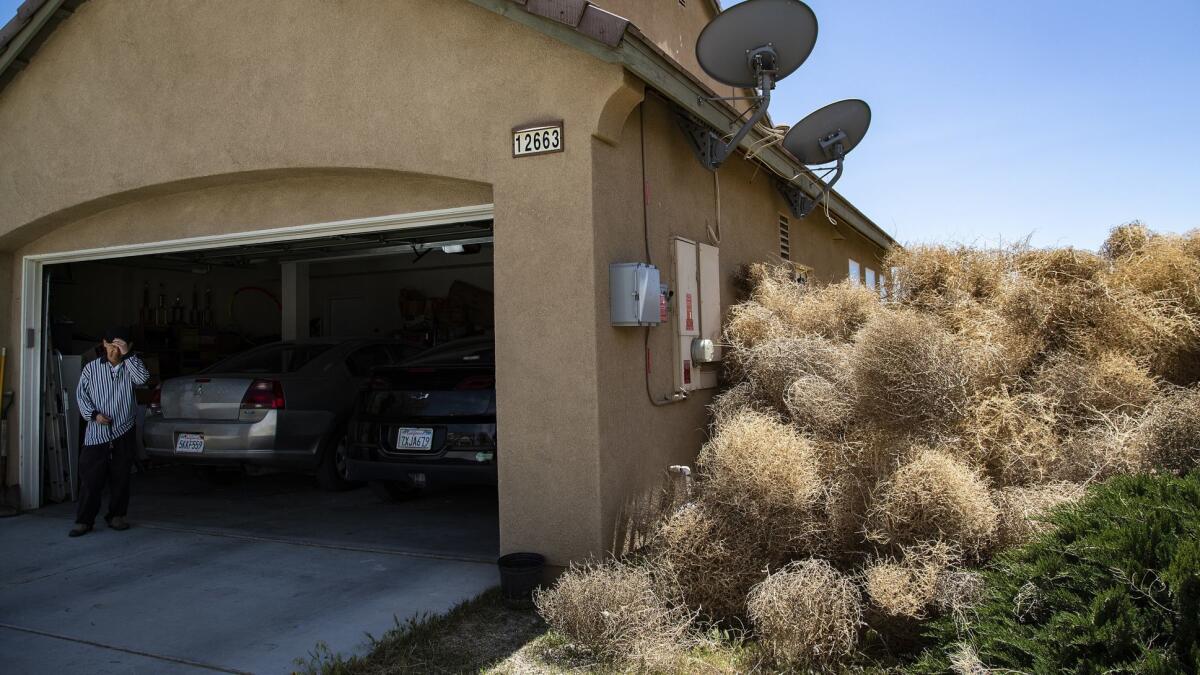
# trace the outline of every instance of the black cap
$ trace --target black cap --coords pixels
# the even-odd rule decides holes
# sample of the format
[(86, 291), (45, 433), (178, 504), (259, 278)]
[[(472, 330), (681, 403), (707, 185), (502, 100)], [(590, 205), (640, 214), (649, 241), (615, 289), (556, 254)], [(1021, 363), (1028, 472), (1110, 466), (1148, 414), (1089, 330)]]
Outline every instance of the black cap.
[(131, 331), (129, 331), (127, 327), (121, 326), (114, 326), (105, 330), (103, 337), (104, 341), (108, 342), (112, 342), (117, 339), (122, 339), (129, 343), (131, 336)]

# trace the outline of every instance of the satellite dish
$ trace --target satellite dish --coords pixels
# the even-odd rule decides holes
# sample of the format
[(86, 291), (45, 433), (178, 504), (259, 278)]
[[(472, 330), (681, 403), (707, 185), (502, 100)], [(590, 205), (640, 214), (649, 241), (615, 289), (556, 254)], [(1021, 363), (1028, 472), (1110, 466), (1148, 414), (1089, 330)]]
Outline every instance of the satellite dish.
[(836, 102), (814, 111), (790, 129), (783, 141), (784, 147), (802, 163), (810, 166), (839, 161), (859, 144), (867, 132), (871, 119), (871, 110), (867, 103), (856, 98)]
[(696, 55), (701, 68), (717, 81), (735, 87), (756, 88), (760, 86), (762, 72), (771, 72), (773, 81), (781, 80), (796, 70), (810, 55), (817, 39), (818, 25), (814, 12), (800, 0), (747, 0), (719, 14), (703, 30), (696, 42)]

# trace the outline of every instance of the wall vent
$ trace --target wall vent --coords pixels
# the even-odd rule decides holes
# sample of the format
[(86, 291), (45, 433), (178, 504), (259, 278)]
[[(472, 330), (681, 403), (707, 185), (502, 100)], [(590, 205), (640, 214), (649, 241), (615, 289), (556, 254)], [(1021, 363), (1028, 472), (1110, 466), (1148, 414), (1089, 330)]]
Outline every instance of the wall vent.
[(781, 214), (778, 221), (780, 248), (780, 256), (785, 261), (791, 261), (790, 248), (790, 223), (788, 218)]

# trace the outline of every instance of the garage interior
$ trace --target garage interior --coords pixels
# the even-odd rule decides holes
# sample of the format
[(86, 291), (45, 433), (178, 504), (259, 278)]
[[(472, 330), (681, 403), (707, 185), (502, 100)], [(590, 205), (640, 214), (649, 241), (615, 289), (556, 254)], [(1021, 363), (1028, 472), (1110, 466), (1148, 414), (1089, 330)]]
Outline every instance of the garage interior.
[(469, 223), (55, 264), (45, 267), (45, 399), (43, 403), (43, 508), (37, 514), (68, 519), (77, 490), (77, 458), (83, 425), (73, 400), (81, 367), (95, 356), (102, 331), (112, 325), (130, 326), (135, 347), (151, 372), (151, 382), (138, 390), (139, 450), (130, 515), (135, 525), (342, 547), (362, 547), (473, 560), (494, 560), (499, 548), (496, 488), (487, 486), (433, 487), (411, 500), (391, 503), (359, 485), (339, 492), (323, 492), (309, 475), (251, 466), (214, 469), (147, 458), (141, 443), (140, 425), (157, 385), (168, 378), (194, 375), (225, 358), (274, 341), (311, 338), (345, 340), (368, 338), (388, 341), (390, 358), (370, 365), (394, 363), (458, 338), (491, 334), (493, 327), (493, 255), (491, 222)]

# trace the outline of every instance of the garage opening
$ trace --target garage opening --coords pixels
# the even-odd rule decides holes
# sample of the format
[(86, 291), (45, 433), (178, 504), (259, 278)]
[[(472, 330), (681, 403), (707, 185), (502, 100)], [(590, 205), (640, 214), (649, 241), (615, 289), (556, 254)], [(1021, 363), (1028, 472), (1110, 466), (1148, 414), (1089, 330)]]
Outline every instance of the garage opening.
[(430, 227), (49, 264), (43, 266), (42, 502), (66, 517), (79, 495), (79, 454), (86, 426), (75, 401), (80, 375), (89, 360), (106, 359), (101, 341), (109, 327), (122, 327), (151, 376), (136, 391), (137, 419), (131, 521), (152, 526), (276, 538), (484, 559), (498, 552), (492, 230), (490, 221)]

